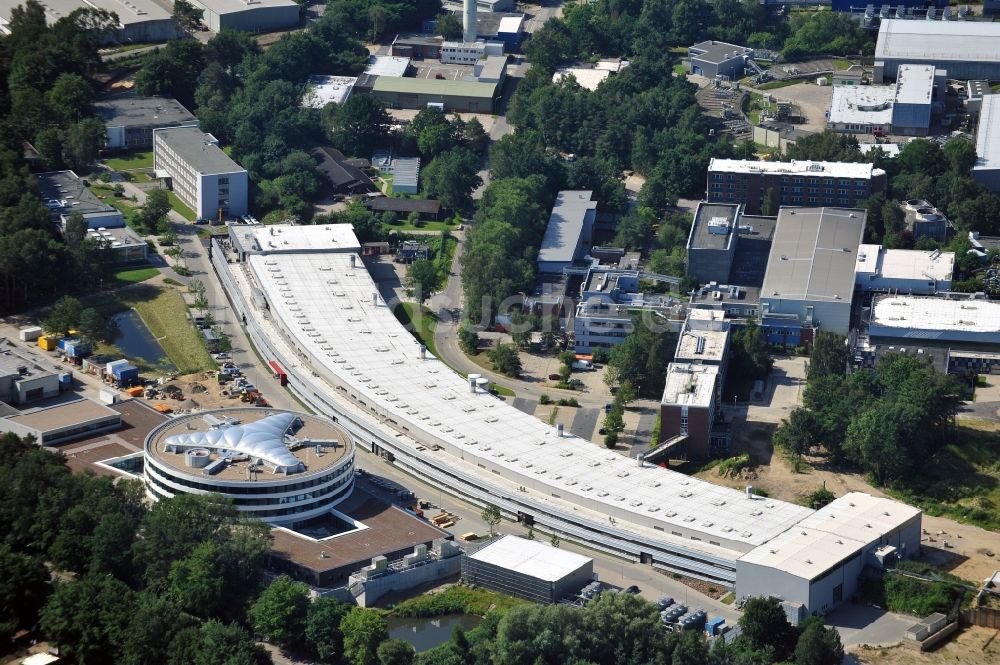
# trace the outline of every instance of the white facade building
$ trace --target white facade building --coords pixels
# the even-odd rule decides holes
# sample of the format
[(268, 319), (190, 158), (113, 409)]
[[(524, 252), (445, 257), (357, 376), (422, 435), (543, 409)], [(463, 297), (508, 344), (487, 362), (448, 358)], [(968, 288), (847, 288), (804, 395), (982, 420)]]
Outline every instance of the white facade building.
[(307, 81), (301, 102), (301, 106), (307, 108), (322, 109), (329, 103), (342, 104), (349, 98), (357, 81), (357, 77), (332, 76), (320, 75), (311, 75)]
[(863, 291), (880, 291), (926, 295), (931, 295), (940, 291), (949, 291), (954, 270), (955, 256), (953, 252), (890, 249), (886, 249), (879, 245), (864, 244), (859, 247), (855, 272), (856, 286)]
[(247, 214), (248, 204), (248, 173), (219, 148), (216, 138), (194, 127), (180, 127), (154, 130), (154, 169), (171, 178), (173, 190), (182, 201), (192, 209), (199, 219), (223, 219)]
[(981, 107), (976, 134), (976, 149), (977, 159), (972, 171), (972, 178), (995, 193), (1000, 193), (1000, 95), (989, 94), (982, 97)]
[(885, 295), (876, 297), (872, 304), (868, 332), (870, 338), (917, 339), (922, 343), (945, 342), (973, 343), (987, 345), (1000, 344), (1000, 304), (990, 300), (972, 297), (962, 298), (945, 298), (902, 295)]

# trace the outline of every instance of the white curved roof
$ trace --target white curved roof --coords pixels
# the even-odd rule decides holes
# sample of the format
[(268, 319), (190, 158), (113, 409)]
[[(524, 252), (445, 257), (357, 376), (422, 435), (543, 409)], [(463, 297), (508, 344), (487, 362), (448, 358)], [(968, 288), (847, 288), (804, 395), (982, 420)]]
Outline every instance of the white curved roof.
[(275, 468), (275, 472), (291, 472), (303, 470), (303, 465), (287, 447), (283, 438), (298, 417), (293, 413), (279, 413), (248, 424), (205, 431), (187, 432), (167, 437), (164, 442), (168, 450), (172, 447), (196, 448), (200, 447), (225, 450), (260, 458)]

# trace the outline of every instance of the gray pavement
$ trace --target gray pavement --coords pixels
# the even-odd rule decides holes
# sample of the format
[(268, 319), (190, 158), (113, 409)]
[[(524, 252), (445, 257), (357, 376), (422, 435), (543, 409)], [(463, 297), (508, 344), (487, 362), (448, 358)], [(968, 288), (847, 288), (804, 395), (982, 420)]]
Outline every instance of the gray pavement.
[(599, 419), (603, 416), (603, 409), (597, 408), (579, 408), (576, 413), (569, 431), (574, 435), (586, 440), (591, 440)]
[(914, 617), (893, 613), (870, 606), (846, 603), (824, 617), (826, 624), (837, 628), (844, 646), (849, 647), (861, 645), (880, 646), (889, 646), (897, 644), (903, 640), (907, 628), (917, 622)]
[(535, 409), (538, 402), (534, 400), (530, 400), (522, 397), (517, 397), (512, 400), (512, 405), (519, 410), (529, 415), (534, 415)]

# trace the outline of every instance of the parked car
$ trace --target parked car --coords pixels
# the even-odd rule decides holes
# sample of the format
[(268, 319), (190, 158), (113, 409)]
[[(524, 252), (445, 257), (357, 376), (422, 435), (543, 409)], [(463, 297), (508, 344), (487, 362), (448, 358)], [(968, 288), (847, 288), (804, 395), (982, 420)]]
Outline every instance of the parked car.
[(561, 377), (558, 373), (553, 373), (548, 376), (548, 379), (554, 381), (558, 381), (562, 378)]
[(594, 369), (592, 362), (587, 360), (577, 360), (572, 363), (571, 367), (575, 370), (586, 371), (590, 371)]
[(639, 587), (635, 585), (631, 585), (624, 590), (625, 592), (630, 594), (637, 595), (641, 592)]

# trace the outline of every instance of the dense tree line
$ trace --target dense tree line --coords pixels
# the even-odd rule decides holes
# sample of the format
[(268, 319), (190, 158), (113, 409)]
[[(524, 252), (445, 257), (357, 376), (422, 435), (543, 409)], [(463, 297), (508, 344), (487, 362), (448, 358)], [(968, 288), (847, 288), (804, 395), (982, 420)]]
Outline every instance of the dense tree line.
[(775, 433), (775, 442), (796, 454), (821, 450), (835, 463), (845, 463), (863, 470), (880, 486), (902, 486), (935, 464), (936, 454), (947, 445), (953, 433), (953, 416), (962, 399), (962, 390), (957, 377), (936, 371), (927, 358), (907, 354), (891, 353), (880, 356), (874, 370), (861, 369), (845, 374), (851, 357), (842, 337), (824, 332), (819, 336), (813, 349), (803, 407), (794, 410)]
[(672, 361), (677, 341), (677, 335), (666, 330), (665, 321), (658, 314), (647, 312), (641, 315), (633, 317), (633, 331), (626, 336), (623, 342), (611, 349), (604, 380), (610, 386), (619, 387), (625, 385), (633, 386), (640, 397), (659, 398), (662, 394), (668, 364)]

